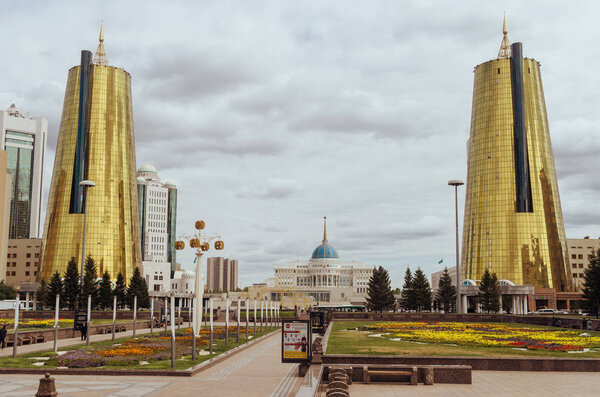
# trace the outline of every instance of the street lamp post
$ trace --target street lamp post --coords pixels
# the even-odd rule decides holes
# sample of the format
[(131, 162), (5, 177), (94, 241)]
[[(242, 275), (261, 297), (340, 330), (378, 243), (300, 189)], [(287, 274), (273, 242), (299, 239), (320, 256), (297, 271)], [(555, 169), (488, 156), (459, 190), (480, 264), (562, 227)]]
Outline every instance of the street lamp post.
[[(191, 248), (196, 248), (196, 268), (193, 303), (193, 316), (195, 325), (193, 331), (195, 335), (199, 336), (200, 328), (202, 324), (202, 315), (204, 288), (204, 284), (202, 274), (202, 269), (201, 262), (203, 253), (210, 249), (210, 242), (216, 239), (214, 246), (216, 250), (220, 250), (224, 249), (224, 242), (220, 240), (220, 235), (210, 236), (203, 236), (202, 231), (205, 227), (205, 222), (201, 220), (195, 222), (195, 228), (197, 231), (191, 236), (182, 236), (179, 238), (187, 239)], [(184, 249), (185, 245), (184, 241), (180, 240), (175, 242), (175, 248), (178, 250)]]
[(81, 264), (80, 269), (81, 267), (80, 278), (81, 292), (83, 295), (83, 285), (84, 271), (85, 249), (86, 232), (87, 204), (87, 189), (95, 186), (95, 182), (88, 180), (82, 180), (79, 184), (83, 189), (83, 212), (84, 216), (83, 235), (82, 247), (81, 260)]
[(464, 182), (459, 180), (450, 180), (447, 185), (453, 186), (455, 190), (455, 214), (456, 236), (456, 291), (457, 297), (456, 308), (457, 314), (461, 314), (461, 306), (460, 283), (460, 274), (459, 251), (459, 240), (458, 207), (457, 192), (458, 186), (464, 185)]

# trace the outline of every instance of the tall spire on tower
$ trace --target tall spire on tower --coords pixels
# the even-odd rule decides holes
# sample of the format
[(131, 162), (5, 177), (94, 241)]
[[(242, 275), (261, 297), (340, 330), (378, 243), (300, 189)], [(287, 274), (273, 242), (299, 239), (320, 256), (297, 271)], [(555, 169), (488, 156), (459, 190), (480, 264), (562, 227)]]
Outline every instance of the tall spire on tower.
[(506, 18), (504, 14), (503, 27), (503, 37), (498, 55), (498, 59), (506, 59), (510, 58), (511, 54), (511, 45), (509, 39), (508, 41), (507, 32)]
[(324, 244), (328, 244), (326, 228), (326, 215), (324, 218), (324, 234), (322, 242)]
[(108, 65), (108, 61), (106, 53), (103, 44), (104, 39), (103, 30), (103, 24), (101, 24), (101, 26), (99, 38), (99, 44), (93, 58), (93, 63), (97, 65)]

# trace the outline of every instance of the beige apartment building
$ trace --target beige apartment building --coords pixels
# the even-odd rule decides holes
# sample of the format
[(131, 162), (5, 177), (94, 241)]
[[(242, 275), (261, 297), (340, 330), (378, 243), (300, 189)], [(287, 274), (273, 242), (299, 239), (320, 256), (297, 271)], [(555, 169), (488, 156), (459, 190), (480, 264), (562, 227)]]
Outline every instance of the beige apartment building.
[(5, 275), (6, 273), (6, 284), (11, 285), (20, 291), (22, 283), (32, 284), (37, 281), (40, 263), (42, 239), (11, 239), (8, 244), (7, 255), (5, 256), (7, 261)]
[(582, 239), (571, 239), (567, 238), (567, 247), (569, 259), (569, 265), (570, 273), (573, 285), (575, 291), (581, 291), (584, 279), (584, 270), (588, 267), (592, 252), (600, 249), (600, 239), (591, 239), (588, 235)]
[(227, 291), (235, 291), (238, 287), (238, 262), (239, 261), (220, 257), (207, 258), (207, 270), (206, 289), (213, 292), (218, 291), (224, 292)]

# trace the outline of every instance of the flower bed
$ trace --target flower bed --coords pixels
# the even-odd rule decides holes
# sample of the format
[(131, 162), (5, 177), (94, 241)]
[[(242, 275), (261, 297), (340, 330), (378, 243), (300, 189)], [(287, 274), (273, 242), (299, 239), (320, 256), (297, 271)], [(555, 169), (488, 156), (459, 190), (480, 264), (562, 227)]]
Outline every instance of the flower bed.
[[(147, 362), (165, 360), (170, 360), (171, 336), (162, 334), (153, 336), (145, 335), (135, 339), (128, 339), (120, 344), (116, 344), (109, 347), (93, 347), (70, 351), (55, 358), (60, 366), (72, 368), (83, 368), (107, 366), (125, 366), (138, 365), (143, 361)], [(175, 339), (176, 358), (191, 354), (192, 330), (188, 328), (177, 331)], [(209, 346), (209, 331), (204, 329), (200, 331), (201, 336), (196, 338), (196, 348)], [(223, 339), (225, 327), (215, 327), (214, 333), (220, 335), (219, 339)], [(238, 327), (229, 327), (231, 333)]]
[[(49, 319), (19, 319), (19, 328), (50, 328), (54, 327), (54, 318)], [(59, 318), (58, 325), (59, 323), (59, 327), (73, 327), (73, 319), (63, 319)], [(14, 328), (14, 319), (0, 319), (0, 328), (2, 325), (6, 325), (7, 329)]]
[(587, 334), (580, 331), (546, 329), (509, 326), (504, 324), (484, 323), (438, 322), (431, 323), (421, 322), (381, 322), (373, 325), (363, 327), (364, 330), (388, 333), (384, 337), (397, 340), (417, 342), (451, 344), (473, 346), (520, 348), (530, 350), (575, 351), (582, 351), (587, 348), (600, 348), (600, 337)]

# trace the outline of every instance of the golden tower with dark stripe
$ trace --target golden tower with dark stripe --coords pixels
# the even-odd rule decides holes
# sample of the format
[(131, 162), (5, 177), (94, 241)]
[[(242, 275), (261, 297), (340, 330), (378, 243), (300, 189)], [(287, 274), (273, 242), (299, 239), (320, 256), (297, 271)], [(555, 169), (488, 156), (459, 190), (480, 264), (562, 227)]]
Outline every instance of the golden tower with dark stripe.
[[(130, 74), (124, 70), (108, 65), (103, 43), (104, 37), (101, 29), (99, 46), (93, 59), (90, 51), (82, 51), (81, 64), (69, 69), (59, 132), (43, 237), (43, 249), (40, 279), (48, 280), (55, 271), (64, 274), (69, 260), (74, 257), (79, 265), (81, 258), (84, 216), (83, 212), (86, 207), (87, 217), (85, 256), (90, 255), (97, 261), (99, 273), (108, 271), (114, 281), (119, 271), (128, 280), (141, 261), (136, 175), (136, 169)], [(95, 187), (88, 188), (86, 196), (79, 184), (83, 179), (95, 182)]]
[(553, 288), (558, 291), (571, 290), (567, 270), (565, 234), (539, 64), (535, 59), (523, 58), (521, 43), (510, 44), (507, 37), (506, 23), (504, 23), (503, 38), (498, 58), (478, 65), (475, 69), (470, 138), (468, 144), (468, 165), (461, 265), (463, 279), (480, 280), (486, 268), (496, 273), (499, 279), (509, 280), (515, 284)]

